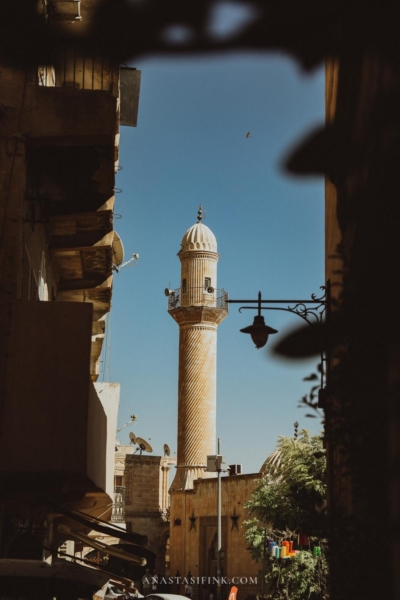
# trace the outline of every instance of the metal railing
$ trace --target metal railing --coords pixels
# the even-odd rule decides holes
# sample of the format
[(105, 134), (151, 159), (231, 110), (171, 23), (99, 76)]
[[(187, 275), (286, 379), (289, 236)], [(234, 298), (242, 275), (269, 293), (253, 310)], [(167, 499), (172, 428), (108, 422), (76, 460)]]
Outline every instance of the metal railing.
[(202, 287), (188, 287), (183, 291), (182, 287), (174, 290), (170, 290), (168, 297), (168, 310), (172, 310), (176, 308), (190, 306), (208, 306), (228, 310), (228, 295), (226, 291), (221, 289), (208, 288), (214, 291), (209, 291)]
[(112, 508), (111, 522), (125, 522), (125, 486), (116, 486), (114, 489), (114, 500)]
[(112, 63), (109, 59), (103, 57), (88, 55), (82, 50), (72, 48), (49, 57), (47, 64), (38, 66), (34, 75), (35, 83), (40, 86), (49, 87), (63, 87), (76, 90), (95, 90), (107, 92), (112, 94), (117, 93), (118, 71), (118, 67)]

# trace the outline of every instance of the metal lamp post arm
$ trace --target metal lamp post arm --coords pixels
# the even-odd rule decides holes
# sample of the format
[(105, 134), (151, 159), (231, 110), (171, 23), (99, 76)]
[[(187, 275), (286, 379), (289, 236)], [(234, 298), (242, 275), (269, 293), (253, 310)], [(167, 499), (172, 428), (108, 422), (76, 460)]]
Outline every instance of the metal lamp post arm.
[[(323, 309), (321, 311), (317, 310), (322, 306), (320, 305), (314, 308), (307, 307), (304, 303), (299, 303), (292, 307), (264, 307), (260, 307), (260, 310), (273, 310), (278, 311), (278, 310), (292, 313), (297, 315), (311, 325), (314, 323), (322, 322), (323, 315), (325, 311), (325, 305), (323, 305)], [(251, 307), (243, 306), (239, 308), (239, 312), (245, 309), (256, 309), (256, 307)], [(313, 320), (309, 320), (312, 314)]]
[[(279, 310), (289, 312), (297, 315), (310, 324), (322, 322), (323, 316), (328, 305), (329, 285), (321, 287), (324, 292), (323, 296), (319, 297), (312, 293), (311, 299), (305, 300), (301, 299), (279, 300), (263, 299), (259, 291), (257, 300), (236, 300), (228, 299), (227, 303), (248, 304), (257, 304), (257, 306), (240, 306), (239, 312), (245, 309), (257, 310), (260, 317), (262, 310)], [(284, 304), (289, 306), (284, 307), (274, 306), (262, 306), (265, 304)], [(313, 320), (310, 319), (311, 315)]]

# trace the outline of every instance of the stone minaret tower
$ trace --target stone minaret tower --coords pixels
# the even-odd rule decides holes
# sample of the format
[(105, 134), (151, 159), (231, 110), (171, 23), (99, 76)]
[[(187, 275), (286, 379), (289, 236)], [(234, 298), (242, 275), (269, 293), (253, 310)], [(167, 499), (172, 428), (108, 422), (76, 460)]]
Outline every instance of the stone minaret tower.
[(168, 312), (179, 325), (179, 362), (177, 470), (170, 491), (175, 492), (193, 488), (193, 480), (207, 476), (205, 469), (207, 455), (216, 453), (216, 347), (218, 326), (227, 315), (227, 294), (222, 290), (217, 290), (217, 263), (219, 258), (216, 239), (210, 229), (202, 223), (202, 210), (200, 205), (197, 222), (184, 234), (178, 255), (181, 262), (181, 288), (168, 293)]

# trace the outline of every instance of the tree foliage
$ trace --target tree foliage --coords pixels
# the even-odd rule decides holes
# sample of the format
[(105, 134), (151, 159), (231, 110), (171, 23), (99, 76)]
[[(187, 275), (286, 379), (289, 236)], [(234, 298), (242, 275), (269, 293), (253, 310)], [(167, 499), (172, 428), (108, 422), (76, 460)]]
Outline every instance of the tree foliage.
[(258, 562), (263, 562), (263, 572), (268, 592), (268, 599), (304, 600), (310, 598), (326, 599), (328, 597), (326, 588), (327, 566), (325, 555), (314, 557), (309, 549), (300, 551), (294, 558), (283, 560), (277, 560), (268, 552), (267, 539), (272, 538), (278, 542), (283, 539), (294, 538), (298, 532), (309, 536), (311, 545), (318, 545), (326, 549), (326, 516), (325, 512), (326, 496), (326, 484), (325, 480), (326, 462), (321, 436), (311, 436), (307, 430), (302, 430), (297, 438), (280, 437), (277, 446), (279, 460), (274, 461), (267, 467), (264, 478), (260, 482), (246, 506), (254, 518), (246, 522), (246, 539), (249, 543), (253, 559)]
[(327, 562), (325, 556), (313, 557), (310, 551), (300, 551), (293, 559), (282, 561), (278, 561), (269, 555), (267, 559), (265, 579), (270, 598), (274, 600), (302, 600), (315, 599), (324, 600), (328, 598), (328, 594), (326, 585), (328, 569)]
[(285, 532), (301, 532), (310, 536), (326, 537), (326, 516), (325, 512), (326, 496), (326, 483), (325, 479), (326, 465), (326, 459), (320, 436), (310, 436), (309, 432), (303, 429), (299, 434), (298, 438), (290, 437), (279, 437), (277, 447), (280, 453), (280, 459), (279, 464), (272, 464), (267, 470), (247, 505), (252, 515), (264, 524), (272, 524), (272, 528)]

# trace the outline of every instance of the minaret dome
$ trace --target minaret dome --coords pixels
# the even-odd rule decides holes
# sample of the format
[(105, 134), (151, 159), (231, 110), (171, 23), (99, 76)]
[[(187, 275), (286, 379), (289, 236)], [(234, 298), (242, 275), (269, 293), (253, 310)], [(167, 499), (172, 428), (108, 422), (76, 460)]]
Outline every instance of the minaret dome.
[(198, 222), (187, 230), (182, 239), (181, 248), (181, 252), (190, 251), (200, 251), (198, 250), (217, 252), (217, 241), (215, 236), (211, 230), (207, 226), (200, 222)]

